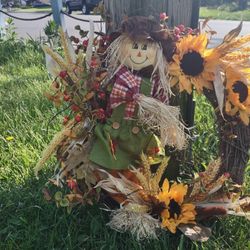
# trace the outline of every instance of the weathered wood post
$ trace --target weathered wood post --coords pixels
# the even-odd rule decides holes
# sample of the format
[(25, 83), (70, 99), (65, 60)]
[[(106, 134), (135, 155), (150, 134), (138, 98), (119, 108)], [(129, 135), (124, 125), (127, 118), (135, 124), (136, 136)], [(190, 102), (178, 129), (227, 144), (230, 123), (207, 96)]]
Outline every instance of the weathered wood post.
[[(169, 21), (168, 23), (170, 27), (174, 27), (175, 25), (182, 24), (188, 27), (197, 28), (198, 26), (199, 12), (200, 0), (134, 0), (104, 0), (107, 18), (107, 27), (106, 29), (108, 33), (114, 31), (118, 29), (120, 24), (124, 17), (129, 16), (134, 16), (138, 15), (143, 16), (154, 16), (158, 21), (160, 12), (166, 12), (169, 17)], [(183, 119), (187, 125), (187, 126), (192, 127), (194, 122), (194, 104), (193, 100), (192, 95), (185, 94), (181, 94), (178, 98), (180, 100), (176, 101), (181, 105)], [(184, 154), (183, 152), (174, 158), (178, 159), (173, 167), (178, 171), (178, 162), (183, 161)], [(190, 163), (191, 157), (191, 147), (185, 152), (185, 156)]]

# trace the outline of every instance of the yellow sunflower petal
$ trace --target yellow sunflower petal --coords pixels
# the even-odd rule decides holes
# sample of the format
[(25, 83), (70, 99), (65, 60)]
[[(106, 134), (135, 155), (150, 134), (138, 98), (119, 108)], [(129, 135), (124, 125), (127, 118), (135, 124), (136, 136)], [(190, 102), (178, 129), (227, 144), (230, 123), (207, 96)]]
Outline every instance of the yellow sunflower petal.
[(249, 124), (249, 117), (247, 113), (243, 111), (238, 112), (240, 113), (240, 118), (245, 125), (248, 126)]
[(176, 234), (176, 225), (175, 221), (171, 220), (163, 220), (162, 222), (162, 226), (163, 228), (167, 228), (168, 230), (174, 234), (175, 232)]
[(190, 95), (192, 92), (192, 85), (190, 81), (184, 76), (183, 75), (179, 77), (179, 84), (180, 92), (183, 92), (181, 91), (186, 90)]
[(176, 202), (180, 204), (183, 203), (184, 197), (186, 195), (187, 191), (187, 186), (182, 184), (178, 184), (175, 182), (171, 187), (169, 191), (169, 193), (170, 199), (174, 199)]
[(162, 186), (162, 191), (165, 192), (169, 192), (169, 183), (168, 179), (165, 179)]
[(161, 217), (164, 219), (168, 219), (170, 217), (170, 213), (169, 213), (168, 209), (164, 209), (161, 214)]
[(205, 34), (201, 34), (198, 36), (193, 38), (197, 38), (195, 39), (194, 40), (193, 46), (195, 50), (201, 52), (202, 54), (205, 49), (207, 45), (208, 41), (207, 35)]

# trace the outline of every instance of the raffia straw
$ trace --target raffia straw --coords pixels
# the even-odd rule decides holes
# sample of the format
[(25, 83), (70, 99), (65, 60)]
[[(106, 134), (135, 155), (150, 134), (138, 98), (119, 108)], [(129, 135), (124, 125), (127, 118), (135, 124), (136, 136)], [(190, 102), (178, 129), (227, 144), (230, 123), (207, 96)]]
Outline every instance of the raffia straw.
[(157, 239), (157, 229), (161, 227), (160, 224), (159, 220), (153, 218), (153, 217), (146, 213), (141, 213), (130, 211), (125, 208), (120, 208), (122, 209), (118, 209), (111, 212), (111, 220), (107, 225), (111, 227), (113, 229), (119, 232), (124, 232), (128, 231), (132, 233), (132, 235), (134, 235), (138, 241), (145, 239)]
[(63, 128), (63, 130), (62, 130), (56, 134), (50, 143), (45, 149), (42, 154), (41, 158), (36, 165), (34, 171), (35, 171), (35, 175), (38, 176), (38, 172), (41, 170), (44, 165), (49, 159), (63, 140), (69, 136), (66, 135), (68, 135), (71, 130), (71, 129), (75, 122), (74, 120), (70, 121), (69, 121), (68, 125)]
[(156, 129), (160, 131), (160, 136), (161, 142), (163, 146), (167, 145), (176, 147), (179, 151), (187, 146), (187, 140), (190, 136), (185, 133), (185, 130), (189, 130), (185, 126), (180, 120), (180, 111), (179, 107), (167, 105), (153, 98), (145, 96), (141, 94), (137, 96), (137, 102), (139, 107), (138, 114), (138, 118), (140, 123), (147, 126), (149, 129), (156, 130)]

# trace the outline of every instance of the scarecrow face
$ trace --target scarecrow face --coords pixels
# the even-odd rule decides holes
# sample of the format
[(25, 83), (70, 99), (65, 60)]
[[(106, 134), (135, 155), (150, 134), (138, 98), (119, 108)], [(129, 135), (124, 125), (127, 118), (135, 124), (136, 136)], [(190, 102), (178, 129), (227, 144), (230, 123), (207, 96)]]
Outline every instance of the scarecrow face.
[(140, 70), (151, 65), (155, 66), (156, 59), (156, 55), (157, 49), (158, 47), (156, 42), (154, 42), (146, 40), (137, 41), (127, 40), (124, 45), (122, 53), (122, 57), (121, 60), (125, 60), (123, 64), (134, 70)]

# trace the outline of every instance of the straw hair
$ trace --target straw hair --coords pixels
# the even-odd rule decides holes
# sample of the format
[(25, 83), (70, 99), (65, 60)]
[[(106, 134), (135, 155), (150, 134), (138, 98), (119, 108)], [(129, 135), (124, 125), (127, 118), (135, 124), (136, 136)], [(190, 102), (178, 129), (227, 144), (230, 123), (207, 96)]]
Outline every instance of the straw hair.
[[(106, 62), (108, 65), (108, 69), (109, 75), (108, 79), (111, 79), (119, 70), (124, 64), (125, 60), (126, 62), (127, 56), (123, 57), (123, 52), (126, 44), (131, 41), (131, 39), (128, 35), (124, 34), (123, 34), (117, 38), (109, 47), (107, 50)], [(163, 94), (167, 96), (171, 94), (172, 94), (171, 88), (170, 87), (170, 83), (169, 79), (167, 75), (167, 71), (168, 67), (166, 67), (167, 63), (163, 53), (163, 50), (160, 44), (156, 42), (153, 43), (156, 43), (156, 52), (157, 54), (156, 59), (156, 63), (152, 66), (154, 67), (153, 72), (151, 76), (151, 80), (153, 79), (152, 78), (155, 73), (159, 75), (159, 86), (157, 92), (159, 92), (163, 90)], [(135, 70), (132, 67), (131, 71)]]

